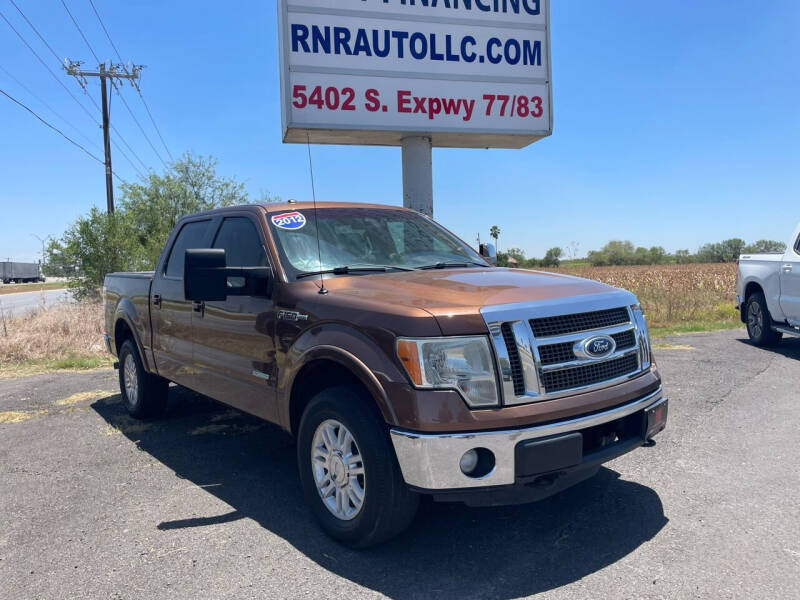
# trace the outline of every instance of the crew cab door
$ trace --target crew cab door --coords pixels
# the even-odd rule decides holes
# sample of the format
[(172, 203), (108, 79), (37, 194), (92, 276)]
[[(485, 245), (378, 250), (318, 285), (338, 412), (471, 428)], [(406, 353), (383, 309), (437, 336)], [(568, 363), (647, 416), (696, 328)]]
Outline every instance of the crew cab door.
[(788, 248), (780, 265), (780, 300), (781, 308), (789, 323), (795, 326), (800, 326), (800, 226), (797, 227), (792, 247)]
[[(276, 380), (275, 361), (273, 300), (265, 295), (231, 295), (224, 301), (208, 301), (203, 303), (203, 310), (195, 315), (194, 325), (195, 337), (194, 356), (204, 388), (203, 392), (223, 402), (272, 421), (277, 421), (275, 401)], [(269, 267), (263, 234), (259, 224), (250, 213), (231, 213), (223, 218), (219, 224), (210, 247), (226, 250), (227, 267)], [(238, 277), (228, 277), (228, 288), (242, 287), (245, 279)]]
[(193, 345), (194, 339), (192, 323), (195, 314), (193, 310), (195, 303), (185, 300), (183, 277), (185, 254), (186, 249), (207, 247), (210, 241), (212, 220), (208, 218), (185, 222), (171, 241), (171, 246), (166, 257), (156, 269), (150, 295), (150, 310), (152, 330), (152, 344), (156, 368), (161, 376), (197, 391), (193, 353)]

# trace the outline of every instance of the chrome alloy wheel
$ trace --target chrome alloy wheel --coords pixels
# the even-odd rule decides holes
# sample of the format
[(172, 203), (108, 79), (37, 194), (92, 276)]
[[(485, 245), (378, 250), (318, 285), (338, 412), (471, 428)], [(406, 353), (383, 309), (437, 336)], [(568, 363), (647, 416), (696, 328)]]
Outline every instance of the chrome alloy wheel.
[(137, 367), (134, 358), (130, 353), (126, 355), (123, 367), (123, 379), (126, 395), (126, 399), (129, 405), (134, 406), (137, 404), (138, 396), (138, 384)]
[(350, 520), (356, 517), (362, 509), (365, 496), (365, 473), (361, 454), (354, 438), (347, 428), (337, 420), (327, 419), (317, 427), (312, 442), (311, 462), (313, 474), (317, 489), (325, 505), (334, 516), (342, 520)]
[(748, 307), (747, 320), (747, 324), (749, 331), (753, 337), (757, 338), (761, 336), (764, 326), (764, 316), (760, 304), (756, 301), (751, 301)]

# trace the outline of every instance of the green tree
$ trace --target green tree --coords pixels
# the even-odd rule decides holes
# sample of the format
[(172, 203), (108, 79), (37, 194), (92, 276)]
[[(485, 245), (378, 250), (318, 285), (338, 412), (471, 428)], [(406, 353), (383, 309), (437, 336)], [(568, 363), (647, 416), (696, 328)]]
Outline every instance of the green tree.
[(106, 274), (113, 271), (144, 270), (154, 269), (167, 238), (177, 222), (184, 215), (220, 207), (246, 203), (247, 197), (243, 184), (232, 179), (219, 176), (216, 171), (216, 159), (187, 154), (170, 166), (163, 175), (152, 173), (142, 182), (122, 184), (117, 211), (110, 215), (93, 208), (88, 215), (79, 217), (64, 233), (60, 239), (52, 241), (47, 249), (48, 261), (71, 274), (70, 284), (80, 298), (96, 295)]
[(132, 229), (130, 233), (137, 238), (154, 268), (167, 237), (182, 216), (219, 207), (246, 203), (248, 199), (243, 184), (232, 179), (219, 176), (216, 171), (217, 160), (213, 158), (186, 154), (161, 176), (153, 173), (143, 182), (121, 185), (120, 211), (130, 214)]
[(500, 233), (500, 229), (497, 225), (493, 225), (490, 229), (490, 237), (492, 237), (495, 241), (495, 246), (497, 250), (499, 248), (498, 244), (498, 240)]
[(649, 249), (648, 254), (648, 264), (664, 264), (667, 260), (667, 252), (663, 247), (659, 246), (654, 246)]
[(563, 249), (559, 247), (554, 247), (547, 250), (544, 257), (541, 262), (542, 266), (555, 267), (559, 266), (561, 258), (563, 254)]
[(745, 253), (784, 253), (786, 250), (786, 243), (774, 240), (766, 240), (762, 239), (755, 242), (755, 243), (747, 245), (744, 250)]

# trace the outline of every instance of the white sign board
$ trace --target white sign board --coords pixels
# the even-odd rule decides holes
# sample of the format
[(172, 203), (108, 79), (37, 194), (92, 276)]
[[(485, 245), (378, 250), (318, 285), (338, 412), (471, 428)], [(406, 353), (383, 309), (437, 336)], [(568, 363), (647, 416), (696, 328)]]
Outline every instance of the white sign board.
[(301, 143), (397, 145), (408, 135), (430, 135), (434, 146), (521, 148), (552, 133), (552, 102), (549, 30), (549, 0), (278, 0), (280, 49), (283, 141)]

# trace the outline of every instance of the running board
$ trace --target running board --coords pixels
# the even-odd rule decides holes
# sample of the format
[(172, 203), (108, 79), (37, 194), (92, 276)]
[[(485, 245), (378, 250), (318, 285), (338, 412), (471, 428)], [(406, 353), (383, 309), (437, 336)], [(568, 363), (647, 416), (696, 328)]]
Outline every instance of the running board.
[(774, 331), (790, 335), (800, 336), (800, 329), (787, 326), (779, 325), (773, 325), (772, 328)]

